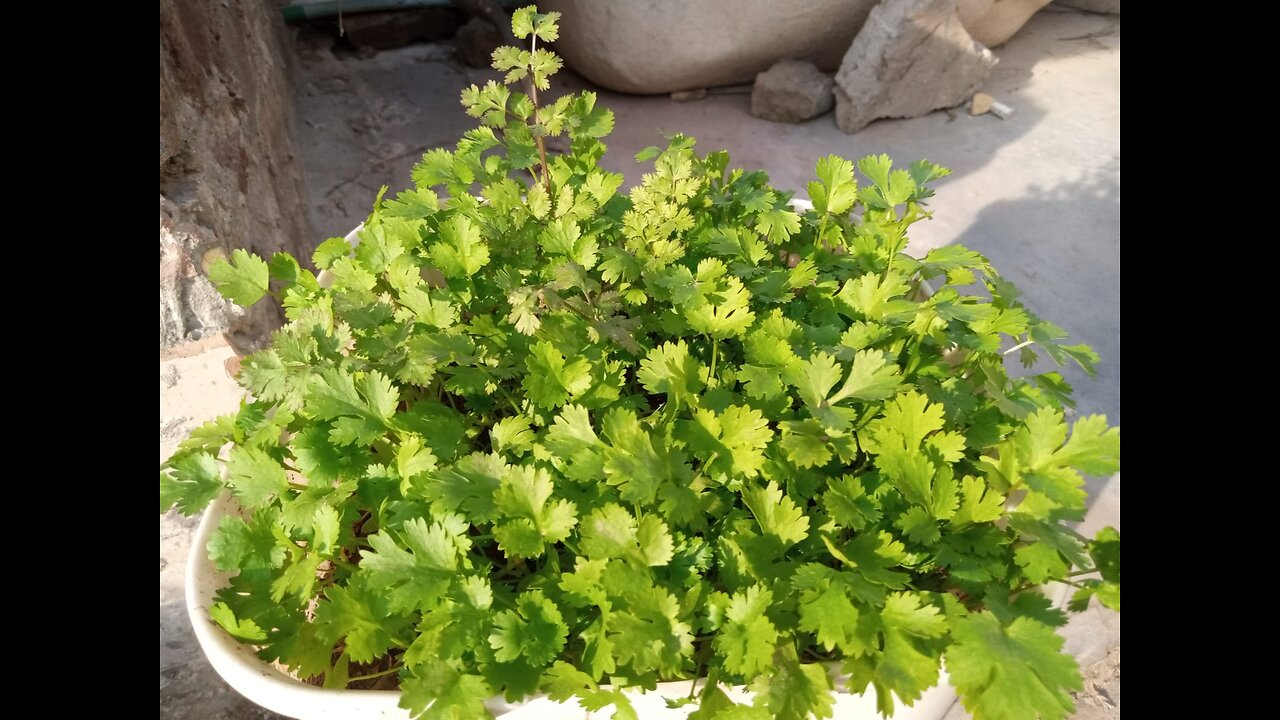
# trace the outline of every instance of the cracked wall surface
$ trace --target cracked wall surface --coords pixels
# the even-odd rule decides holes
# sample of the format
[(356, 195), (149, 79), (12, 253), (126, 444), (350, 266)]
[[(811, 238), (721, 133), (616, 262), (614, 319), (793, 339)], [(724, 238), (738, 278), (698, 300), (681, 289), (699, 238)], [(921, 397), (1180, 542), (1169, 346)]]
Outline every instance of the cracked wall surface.
[(160, 351), (228, 330), (237, 346), (252, 347), (265, 339), (281, 318), (278, 308), (266, 301), (244, 313), (236, 312), (219, 297), (205, 276), (209, 264), (240, 246), (267, 257), (282, 249), (306, 258), (315, 243), (309, 225), (294, 144), (293, 113), (283, 44), (283, 25), (274, 3), (258, 0), (230, 3), (210, 3), (193, 0), (161, 0), (160, 9)]

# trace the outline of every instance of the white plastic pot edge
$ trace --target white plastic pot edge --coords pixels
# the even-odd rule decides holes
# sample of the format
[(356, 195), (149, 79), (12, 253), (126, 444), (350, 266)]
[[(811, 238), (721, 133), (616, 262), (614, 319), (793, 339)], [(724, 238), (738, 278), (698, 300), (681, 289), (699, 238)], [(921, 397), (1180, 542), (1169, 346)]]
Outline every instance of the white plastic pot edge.
[[(230, 497), (223, 495), (206, 510), (193, 537), (186, 572), (185, 600), (195, 636), (216, 672), (239, 693), (255, 703), (277, 713), (302, 720), (323, 720), (381, 718), (400, 720), (409, 718), (408, 712), (398, 706), (400, 692), (346, 689), (325, 689), (303, 683), (258, 658), (252, 647), (236, 640), (209, 619), (209, 608), (215, 601), (216, 592), (228, 582), (229, 574), (218, 571), (209, 559), (206, 547), (221, 520), (231, 509)], [(611, 710), (593, 713), (539, 696), (522, 703), (509, 703), (497, 695), (486, 702), (487, 709), (506, 720), (566, 720), (572, 716), (586, 720), (611, 717)], [(895, 695), (895, 720), (940, 720), (953, 705), (957, 696), (943, 667), (938, 684), (928, 690), (910, 707), (903, 707)], [(694, 708), (668, 709), (664, 699), (682, 699), (689, 695), (690, 681), (659, 683), (653, 692), (627, 692), (641, 718), (685, 718)], [(834, 698), (834, 716), (843, 720), (879, 719), (874, 689), (862, 695), (839, 691)], [(737, 702), (749, 703), (754, 695), (743, 686), (724, 687), (727, 695)], [(800, 212), (813, 208), (811, 201), (794, 198), (790, 204)], [(354, 248), (358, 243), (362, 223), (344, 237)], [(326, 269), (316, 276), (322, 288), (332, 284), (332, 274)]]

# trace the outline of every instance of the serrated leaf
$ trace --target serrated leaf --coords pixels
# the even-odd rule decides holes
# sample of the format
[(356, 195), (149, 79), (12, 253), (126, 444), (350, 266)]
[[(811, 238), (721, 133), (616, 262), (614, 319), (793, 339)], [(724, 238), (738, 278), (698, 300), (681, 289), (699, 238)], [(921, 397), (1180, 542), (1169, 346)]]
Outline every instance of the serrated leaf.
[(362, 555), (361, 568), (373, 582), (384, 588), (393, 608), (405, 611), (432, 607), (444, 593), (458, 568), (458, 544), (446, 527), (438, 523), (429, 524), (421, 518), (414, 518), (405, 523), (402, 529), (403, 546), (384, 530), (368, 537), (371, 548)]
[(773, 481), (764, 487), (752, 489), (743, 493), (743, 501), (751, 510), (762, 530), (787, 545), (798, 543), (807, 537), (809, 526), (809, 519), (803, 512)]
[(1069, 691), (1082, 689), (1082, 682), (1075, 660), (1061, 652), (1064, 640), (1048, 626), (1024, 617), (1016, 618), (1006, 627), (989, 613), (972, 613), (955, 621), (952, 630), (953, 644), (946, 651), (948, 671), (965, 707), (975, 715), (993, 720), (1011, 720), (1037, 716), (1046, 720), (1062, 720), (1075, 709)]
[(656, 346), (641, 362), (636, 377), (649, 392), (657, 394), (666, 393), (673, 402), (679, 404), (688, 404), (693, 402), (696, 396), (705, 386), (702, 378), (703, 366), (698, 360), (690, 356), (687, 344), (683, 341)]
[(235, 447), (230, 453), (228, 463), (228, 482), (236, 496), (245, 507), (254, 507), (262, 505), (271, 497), (284, 491), (288, 485), (288, 480), (283, 466), (263, 449), (250, 447)]
[(224, 603), (218, 602), (210, 606), (209, 615), (212, 620), (234, 637), (242, 642), (259, 643), (267, 639), (267, 634), (252, 619), (237, 619), (233, 611)]
[(183, 457), (177, 460), (170, 471), (162, 470), (160, 474), (160, 513), (165, 512), (176, 505), (183, 515), (191, 516), (201, 511), (216, 498), (223, 488), (220, 469), (216, 460), (211, 454), (204, 452)]
[(818, 195), (811, 194), (811, 198), (818, 212), (842, 215), (850, 210), (857, 198), (857, 186), (853, 174), (853, 164), (832, 154), (819, 160), (816, 167), (816, 173), (821, 182), (822, 193)]
[(421, 720), (470, 720), (488, 715), (484, 704), (494, 692), (482, 676), (464, 673), (442, 661), (437, 661), (404, 674), (400, 681), (401, 696), (398, 705), (410, 712), (412, 716)]
[(525, 388), (531, 401), (540, 407), (550, 409), (561, 406), (585, 392), (592, 384), (589, 363), (581, 357), (569, 361), (550, 342), (542, 341), (533, 345), (526, 361), (528, 373), (525, 377)]
[(692, 451), (706, 463), (703, 468), (712, 473), (752, 478), (760, 473), (764, 462), (764, 450), (774, 436), (764, 415), (758, 410), (735, 405), (731, 405), (719, 413), (706, 409), (696, 410), (692, 421), (684, 425), (689, 431), (688, 442)]
[(732, 596), (725, 612), (725, 623), (715, 637), (714, 646), (723, 658), (724, 666), (729, 672), (746, 676), (754, 676), (771, 667), (775, 644), (779, 636), (779, 631), (765, 613), (772, 603), (773, 595), (769, 590), (756, 585)]
[(494, 617), (493, 624), (494, 628), (487, 640), (495, 652), (495, 658), (500, 662), (508, 662), (520, 659), (535, 667), (549, 663), (563, 648), (568, 630), (556, 605), (537, 591), (522, 593), (517, 599), (515, 609), (501, 612)]
[(270, 277), (268, 264), (261, 258), (242, 249), (236, 249), (231, 254), (230, 260), (220, 259), (209, 267), (208, 276), (223, 297), (243, 307), (252, 306), (268, 292)]
[(479, 230), (466, 215), (454, 215), (440, 226), (440, 240), (429, 247), (429, 253), (433, 264), (448, 278), (464, 278), (474, 275), (491, 260), (487, 244), (481, 238)]

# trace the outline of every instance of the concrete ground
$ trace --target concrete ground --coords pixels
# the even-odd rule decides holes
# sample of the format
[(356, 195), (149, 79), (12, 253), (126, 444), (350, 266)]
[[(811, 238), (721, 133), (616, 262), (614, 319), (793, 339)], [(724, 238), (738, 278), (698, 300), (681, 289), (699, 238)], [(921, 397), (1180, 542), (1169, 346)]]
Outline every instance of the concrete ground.
[[(1068, 368), (1082, 414), (1105, 413), (1115, 425), (1120, 422), (1120, 18), (1049, 8), (1039, 14), (997, 53), (1001, 60), (983, 89), (1017, 110), (1009, 120), (971, 116), (962, 108), (908, 120), (879, 121), (851, 136), (838, 131), (830, 114), (799, 125), (775, 124), (750, 117), (748, 94), (718, 94), (683, 104), (664, 97), (633, 97), (602, 91), (600, 102), (616, 111), (616, 126), (603, 164), (637, 182), (642, 170), (631, 158), (640, 148), (662, 141), (658, 131), (680, 131), (698, 138), (700, 150), (728, 149), (734, 166), (767, 169), (777, 187), (803, 189), (818, 158), (831, 152), (851, 159), (885, 151), (901, 164), (923, 157), (952, 169), (931, 204), (936, 219), (913, 226), (912, 252), (957, 242), (982, 252), (1023, 291), (1028, 307), (1094, 347), (1102, 357), (1095, 380)], [(376, 190), (385, 183), (394, 191), (410, 185), (409, 170), (426, 148), (451, 145), (474, 124), (457, 103), (459, 90), (492, 75), (460, 64), (448, 44), (422, 44), (369, 57), (341, 56), (301, 41), (297, 93), (300, 146), (318, 239), (345, 234), (363, 219)], [(182, 572), (194, 522), (171, 514), (160, 519), (160, 713), (162, 718), (275, 718), (239, 697), (212, 672), (192, 636), (182, 603)], [(162, 357), (160, 365), (161, 459), (193, 426), (236, 407), (240, 394), (222, 366), (233, 352), (214, 341)], [(1067, 647), (1085, 668), (1086, 690), (1079, 698), (1077, 718), (1119, 718), (1119, 615), (1093, 607), (1066, 627)], [(1082, 531), (1119, 523), (1119, 475), (1089, 481), (1092, 509)], [(566, 91), (588, 86), (568, 70), (555, 78)], [(957, 705), (947, 720), (967, 717)]]

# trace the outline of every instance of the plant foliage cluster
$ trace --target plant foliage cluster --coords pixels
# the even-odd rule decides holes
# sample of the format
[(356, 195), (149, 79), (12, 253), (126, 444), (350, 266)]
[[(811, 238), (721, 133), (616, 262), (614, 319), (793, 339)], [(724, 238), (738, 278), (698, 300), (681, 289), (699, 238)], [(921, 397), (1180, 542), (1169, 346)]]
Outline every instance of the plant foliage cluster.
[[(977, 253), (953, 244), (915, 259), (904, 253), (909, 225), (924, 218), (930, 183), (948, 172), (925, 161), (897, 170), (884, 155), (852, 163), (831, 155), (817, 162), (811, 209), (800, 210), (759, 171), (730, 170), (726, 153), (696, 154), (693, 140), (678, 134), (636, 156), (654, 166), (629, 193), (599, 164), (614, 117), (589, 91), (538, 103), (561, 60), (542, 45), (557, 38), (556, 15), (516, 11), (512, 28), (532, 49), (499, 48), (493, 62), (506, 78), (462, 92), (463, 105), (480, 123), (451, 150), (431, 150), (413, 172), (415, 188), (376, 201), (354, 250), (340, 237), (322, 243), (312, 258), (324, 281), (284, 253), (267, 260), (239, 251), (209, 273), (226, 297), (244, 306), (273, 295), (290, 319), (269, 348), (246, 358), (238, 378), (253, 400), (195, 431), (160, 469), (160, 506), (194, 515), (228, 489), (242, 513), (225, 516), (207, 549), (217, 568), (236, 573), (210, 614), (226, 631), (302, 676), (340, 688), (372, 666), (396, 670), (405, 708), (424, 718), (482, 718), (487, 697), (544, 694), (635, 717), (623, 688), (687, 678), (696, 718), (828, 717), (837, 674), (855, 693), (872, 686), (886, 715), (937, 682), (943, 660), (966, 706), (979, 718), (1063, 718), (1082, 679), (1053, 628), (1066, 620), (1038, 588), (1055, 579), (1076, 585), (1075, 610), (1093, 597), (1119, 608), (1119, 535), (1109, 528), (1090, 541), (1069, 528), (1084, 512), (1083, 476), (1119, 470), (1119, 432), (1098, 415), (1065, 421), (1071, 390), (1057, 372), (1014, 378), (1004, 367), (1010, 344), (1028, 366), (1041, 354), (1091, 370), (1096, 356), (1020, 305), (1017, 292)], [(722, 689), (749, 684), (755, 704), (737, 706)], [(543, 138), (564, 135), (571, 150), (549, 157)]]

